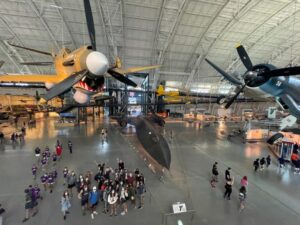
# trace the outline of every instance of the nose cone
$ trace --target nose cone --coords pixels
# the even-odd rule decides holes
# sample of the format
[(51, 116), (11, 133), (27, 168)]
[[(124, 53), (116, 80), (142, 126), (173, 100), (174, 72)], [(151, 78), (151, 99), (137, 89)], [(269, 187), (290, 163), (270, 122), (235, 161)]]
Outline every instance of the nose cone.
[(103, 54), (99, 52), (94, 51), (90, 53), (89, 53), (86, 59), (86, 62), (87, 68), (91, 74), (96, 75), (104, 75), (104, 74), (108, 69), (109, 64), (108, 61), (107, 57)]

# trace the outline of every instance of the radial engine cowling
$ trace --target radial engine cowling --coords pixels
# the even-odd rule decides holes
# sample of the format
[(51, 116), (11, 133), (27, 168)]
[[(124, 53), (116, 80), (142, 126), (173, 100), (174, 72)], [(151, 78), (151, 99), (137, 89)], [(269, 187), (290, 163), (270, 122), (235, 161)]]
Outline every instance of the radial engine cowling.
[(77, 103), (82, 104), (87, 103), (89, 101), (90, 97), (88, 95), (77, 90), (73, 96), (74, 99)]

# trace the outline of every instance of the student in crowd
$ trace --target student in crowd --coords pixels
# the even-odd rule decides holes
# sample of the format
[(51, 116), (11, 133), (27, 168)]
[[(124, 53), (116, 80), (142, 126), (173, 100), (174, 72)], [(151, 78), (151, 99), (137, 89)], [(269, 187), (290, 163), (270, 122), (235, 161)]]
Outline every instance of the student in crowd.
[(98, 202), (99, 198), (99, 194), (97, 190), (96, 186), (93, 186), (92, 191), (90, 191), (89, 196), (89, 201), (91, 213), (91, 218), (94, 219), (94, 215), (97, 215), (98, 214), (96, 210), (96, 209)]
[(37, 209), (35, 205), (35, 202), (33, 198), (32, 199), (32, 194), (31, 190), (27, 188), (24, 192), (25, 192), (25, 216), (23, 220), (22, 221), (23, 223), (27, 221), (28, 219), (29, 221), (30, 215), (31, 213), (33, 218), (37, 213), (37, 211), (33, 211), (34, 208)]
[(67, 176), (69, 172), (67, 167), (66, 166), (63, 170), (63, 175), (64, 181), (63, 185), (65, 185), (67, 182)]
[(81, 199), (82, 214), (85, 215), (87, 210), (88, 210), (89, 199), (89, 195), (90, 191), (87, 185), (84, 185), (84, 186), (81, 190), (78, 195), (78, 198)]
[(146, 192), (145, 185), (142, 181), (139, 181), (137, 184), (137, 195), (139, 199), (139, 207), (138, 207), (139, 209), (143, 208), (144, 204), (144, 193)]
[(122, 210), (121, 215), (125, 215), (128, 211), (127, 203), (126, 203), (128, 199), (128, 191), (127, 187), (124, 187), (124, 185), (121, 189), (120, 197), (120, 201), (122, 205), (123, 209), (123, 212)]
[(70, 194), (71, 198), (73, 195), (73, 189), (76, 185), (76, 175), (74, 171), (73, 171), (67, 175), (67, 180), (68, 190)]
[(34, 181), (36, 179), (37, 171), (37, 167), (34, 163), (31, 169)]
[(116, 206), (118, 199), (118, 195), (114, 189), (109, 193), (108, 197), (108, 201), (110, 208), (110, 216), (114, 216), (113, 215), (117, 216), (117, 206)]
[(70, 213), (69, 212), (69, 210), (71, 206), (69, 198), (69, 194), (67, 190), (66, 191), (65, 190), (61, 199), (61, 208), (63, 215), (63, 219), (66, 220), (66, 214)]

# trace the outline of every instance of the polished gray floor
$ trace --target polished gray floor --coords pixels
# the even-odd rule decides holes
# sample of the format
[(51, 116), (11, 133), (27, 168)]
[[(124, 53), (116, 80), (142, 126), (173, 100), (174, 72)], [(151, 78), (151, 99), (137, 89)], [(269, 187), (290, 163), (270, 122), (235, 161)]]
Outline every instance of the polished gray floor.
[[(26, 222), (26, 224), (52, 225), (67, 224), (77, 225), (82, 224), (122, 224), (126, 225), (141, 224), (153, 225), (166, 224), (176, 224), (179, 219), (186, 225), (197, 224), (227, 225), (243, 224), (247, 225), (262, 224), (294, 225), (299, 224), (300, 212), (300, 175), (295, 175), (287, 169), (279, 170), (275, 161), (268, 169), (254, 174), (252, 168), (252, 162), (255, 158), (269, 154), (267, 148), (262, 144), (243, 144), (237, 139), (230, 141), (226, 139), (226, 134), (231, 128), (218, 124), (202, 128), (195, 124), (183, 123), (167, 123), (166, 128), (167, 137), (172, 151), (172, 163), (170, 172), (167, 172), (162, 182), (148, 168), (134, 149), (134, 140), (121, 133), (117, 125), (99, 121), (78, 127), (74, 127), (55, 129), (52, 121), (46, 121), (37, 123), (37, 127), (28, 131), (25, 146), (18, 146), (5, 145), (5, 149), (0, 152), (0, 201), (7, 210), (4, 224), (11, 225), (21, 224), (24, 214), (24, 188), (33, 182), (31, 174), (31, 166), (35, 160), (33, 149), (37, 146), (43, 147), (47, 145), (53, 150), (57, 139), (61, 140), (66, 147), (67, 139), (73, 142), (74, 152), (71, 156), (66, 150), (62, 159), (58, 164), (59, 177), (54, 193), (43, 193), (44, 198), (39, 205), (39, 213), (33, 218)], [(82, 217), (78, 199), (73, 197), (71, 212), (67, 220), (63, 221), (60, 209), (60, 198), (64, 187), (62, 183), (62, 170), (65, 165), (78, 173), (83, 173), (88, 170), (96, 171), (96, 162), (103, 162), (115, 168), (117, 164), (117, 159), (124, 159), (127, 168), (133, 170), (138, 167), (145, 174), (147, 186), (146, 201), (145, 208), (140, 210), (131, 208), (126, 216), (110, 217), (101, 213), (93, 220), (87, 215)], [(240, 178), (245, 175), (249, 177), (249, 186), (248, 197), (245, 210), (239, 214), (238, 207), (238, 191)], [(225, 170), (229, 165), (232, 169), (232, 174), (236, 180), (232, 196), (230, 201), (223, 199), (224, 183), (223, 175)], [(220, 179), (216, 189), (211, 189), (209, 182), (211, 167), (214, 161), (219, 161)], [(186, 202), (190, 214), (166, 215), (172, 211), (171, 204), (179, 201)], [(109, 135), (108, 143), (100, 144), (99, 129), (103, 126), (108, 127)], [(174, 133), (174, 139), (169, 138), (169, 133), (172, 129)], [(102, 204), (98, 210), (102, 210)]]

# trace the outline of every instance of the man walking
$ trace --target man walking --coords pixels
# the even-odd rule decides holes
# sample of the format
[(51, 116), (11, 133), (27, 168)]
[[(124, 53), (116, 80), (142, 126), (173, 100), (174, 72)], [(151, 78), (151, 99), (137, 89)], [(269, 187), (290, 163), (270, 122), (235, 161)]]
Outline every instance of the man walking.
[(70, 154), (72, 154), (72, 143), (69, 139), (68, 144)]

